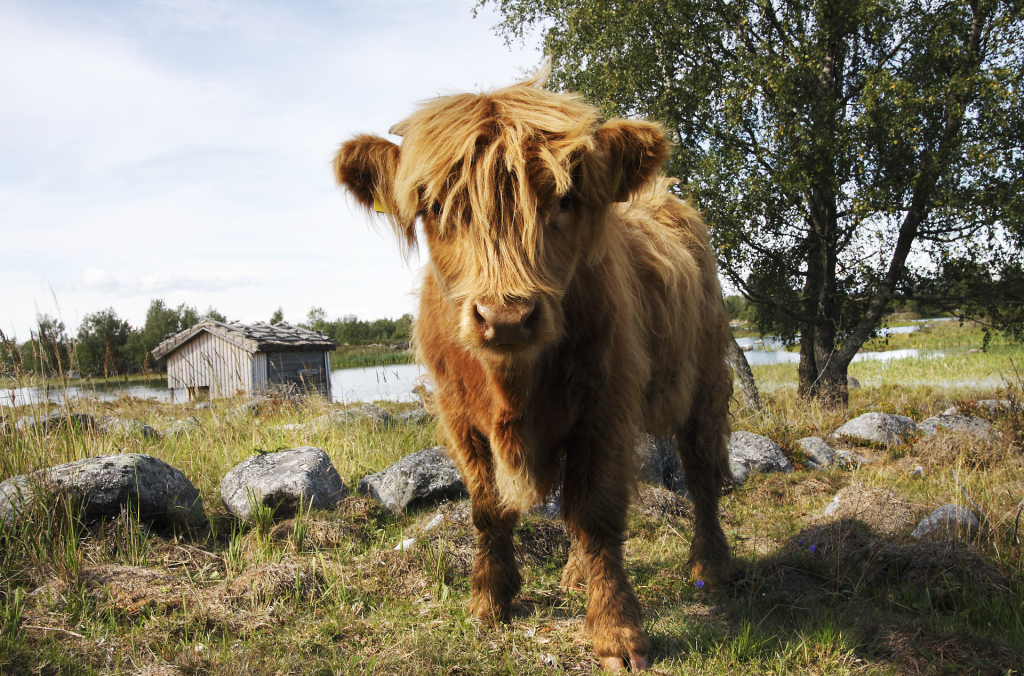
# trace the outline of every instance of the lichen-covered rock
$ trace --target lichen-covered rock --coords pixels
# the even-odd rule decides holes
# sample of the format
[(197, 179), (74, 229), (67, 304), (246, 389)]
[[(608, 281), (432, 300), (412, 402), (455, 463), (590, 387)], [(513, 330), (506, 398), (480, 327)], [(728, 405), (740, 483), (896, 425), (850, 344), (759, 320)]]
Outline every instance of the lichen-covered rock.
[(396, 418), (396, 422), (401, 425), (405, 426), (426, 425), (431, 419), (430, 415), (423, 407), (419, 407), (400, 413)]
[(639, 480), (676, 491), (685, 491), (684, 472), (676, 449), (674, 440), (670, 437), (656, 439), (648, 434), (644, 434), (639, 437), (635, 447), (637, 476)]
[(198, 433), (200, 430), (200, 420), (194, 416), (188, 416), (186, 419), (174, 421), (171, 426), (163, 430), (160, 434), (165, 437), (180, 437)]
[(357, 492), (371, 496), (379, 501), (396, 514), (424, 503), (463, 497), (467, 492), (455, 463), (445, 454), (442, 447), (434, 447), (412, 453), (385, 470), (365, 477), (359, 481)]
[(936, 435), (940, 429), (944, 431), (971, 435), (987, 441), (995, 440), (995, 431), (991, 424), (984, 419), (973, 416), (957, 414), (941, 414), (926, 419), (917, 425), (918, 430), (927, 435)]
[(976, 536), (981, 524), (978, 517), (968, 509), (954, 504), (948, 504), (940, 507), (923, 519), (911, 535), (916, 539), (934, 539), (960, 535), (971, 537)]
[(158, 458), (141, 454), (119, 454), (85, 459), (13, 478), (0, 485), (0, 518), (8, 524), (31, 508), (33, 502), (45, 494), (69, 496), (74, 503), (81, 506), (83, 519), (87, 521), (117, 517), (126, 507), (138, 513), (140, 520), (161, 523), (180, 518), (192, 523), (202, 523), (206, 519), (199, 493), (183, 473)]
[(151, 439), (159, 436), (155, 429), (149, 425), (138, 420), (121, 418), (109, 416), (100, 416), (96, 421), (96, 427), (98, 431), (109, 434), (119, 434), (133, 436), (140, 436)]
[(19, 419), (16, 425), (16, 429), (26, 432), (33, 432), (48, 434), (59, 429), (70, 427), (83, 430), (95, 430), (96, 422), (92, 415), (81, 413), (69, 413), (61, 409), (47, 414), (36, 416), (29, 416)]
[(822, 469), (830, 467), (835, 463), (836, 458), (836, 454), (835, 450), (819, 437), (806, 437), (795, 442), (808, 457), (810, 466), (815, 469)]
[(847, 422), (835, 431), (834, 436), (864, 443), (875, 444), (887, 447), (910, 441), (913, 437), (917, 430), (916, 423), (908, 417), (878, 412), (869, 412)]
[(386, 411), (372, 404), (364, 404), (360, 406), (333, 411), (314, 420), (311, 425), (318, 428), (324, 428), (333, 425), (348, 425), (360, 421), (369, 421), (376, 427), (385, 427), (394, 423), (392, 416)]
[(303, 509), (330, 509), (350, 493), (327, 454), (322, 449), (306, 446), (273, 453), (267, 453), (248, 458), (231, 469), (221, 481), (220, 490), (223, 503), (229, 512), (243, 521), (251, 520), (254, 505), (261, 505), (275, 509), (275, 517), (287, 517), (297, 513), (301, 502)]
[(732, 433), (728, 446), (730, 468), (736, 483), (743, 483), (752, 471), (765, 472), (783, 472), (788, 473), (794, 471), (794, 466), (785, 456), (781, 447), (769, 438), (749, 432), (741, 431)]

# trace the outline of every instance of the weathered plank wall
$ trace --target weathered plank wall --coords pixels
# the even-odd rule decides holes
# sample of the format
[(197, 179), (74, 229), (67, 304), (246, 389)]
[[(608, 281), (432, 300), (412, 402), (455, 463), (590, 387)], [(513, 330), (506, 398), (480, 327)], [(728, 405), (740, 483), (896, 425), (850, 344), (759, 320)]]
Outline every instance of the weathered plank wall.
[(211, 397), (231, 396), (239, 392), (251, 392), (253, 387), (253, 373), (252, 354), (214, 335), (203, 331), (167, 356), (168, 387), (179, 388), (208, 387)]
[(268, 353), (268, 379), (270, 384), (288, 385), (296, 387), (299, 391), (306, 392), (313, 391), (325, 396), (330, 395), (329, 382), (329, 368), (328, 353), (322, 351), (274, 352)]

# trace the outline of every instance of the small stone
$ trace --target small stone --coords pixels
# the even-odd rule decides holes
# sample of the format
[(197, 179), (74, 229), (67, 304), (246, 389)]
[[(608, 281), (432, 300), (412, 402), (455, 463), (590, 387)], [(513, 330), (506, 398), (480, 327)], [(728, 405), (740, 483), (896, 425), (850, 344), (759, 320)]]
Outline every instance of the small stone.
[(455, 463), (445, 454), (443, 447), (432, 447), (410, 454), (387, 469), (365, 477), (359, 481), (357, 492), (373, 497), (397, 514), (422, 504), (447, 499), (461, 498), (466, 494), (465, 487)]
[(836, 452), (836, 464), (846, 469), (855, 469), (870, 462), (868, 458), (847, 450), (841, 450)]
[(221, 496), (227, 511), (244, 521), (251, 519), (253, 504), (259, 504), (275, 509), (275, 517), (287, 517), (297, 512), (301, 501), (302, 509), (331, 509), (349, 492), (327, 454), (322, 449), (311, 447), (300, 447), (283, 451), (258, 455), (244, 460), (229, 471), (220, 483)]
[(920, 465), (916, 465), (913, 469), (911, 473), (911, 477), (916, 477), (923, 478), (924, 474), (924, 468)]
[(822, 469), (830, 467), (834, 464), (836, 456), (836, 451), (822, 439), (818, 437), (806, 437), (795, 442), (808, 457), (813, 468), (818, 469)]
[(941, 538), (959, 535), (966, 535), (971, 538), (975, 537), (980, 527), (980, 521), (969, 509), (953, 504), (948, 504), (940, 507), (924, 518), (912, 533), (912, 537), (919, 540), (927, 538)]
[(394, 547), (394, 551), (406, 551), (412, 547), (416, 542), (415, 538), (408, 538), (404, 539)]
[(794, 466), (785, 456), (781, 447), (769, 438), (749, 432), (741, 431), (732, 433), (728, 446), (730, 468), (736, 483), (743, 483), (752, 471), (765, 472), (780, 472), (789, 473), (794, 471)]
[(887, 447), (910, 441), (917, 430), (917, 426), (913, 420), (905, 416), (876, 412), (869, 412), (847, 422), (835, 431), (834, 435), (839, 438), (846, 438), (859, 442), (872, 443)]
[(847, 385), (848, 389), (857, 389), (862, 387), (860, 382), (855, 378), (853, 376), (847, 375)]
[(211, 410), (216, 408), (216, 405), (212, 402), (201, 402), (195, 405), (195, 410), (205, 410), (209, 409)]

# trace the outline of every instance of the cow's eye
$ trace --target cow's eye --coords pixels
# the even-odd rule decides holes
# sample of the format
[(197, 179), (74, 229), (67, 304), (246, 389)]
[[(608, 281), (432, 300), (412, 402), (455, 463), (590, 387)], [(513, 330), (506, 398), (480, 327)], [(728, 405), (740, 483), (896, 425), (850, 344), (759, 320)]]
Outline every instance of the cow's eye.
[(435, 217), (441, 215), (442, 207), (440, 201), (435, 200), (431, 206), (431, 210)]
[(559, 207), (564, 210), (569, 208), (573, 202), (572, 197), (570, 193), (567, 193), (563, 196), (562, 196), (559, 202)]

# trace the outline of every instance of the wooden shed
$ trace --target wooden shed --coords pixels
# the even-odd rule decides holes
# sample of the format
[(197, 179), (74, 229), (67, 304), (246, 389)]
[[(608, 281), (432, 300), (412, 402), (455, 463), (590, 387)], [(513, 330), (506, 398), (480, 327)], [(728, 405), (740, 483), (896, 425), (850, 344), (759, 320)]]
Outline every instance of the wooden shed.
[(167, 358), (168, 388), (186, 389), (190, 399), (205, 397), (217, 398), (241, 394), (253, 394), (276, 388), (305, 392), (314, 392), (330, 397), (331, 389), (329, 354), (337, 344), (325, 334), (282, 323), (270, 325), (260, 323), (248, 325), (237, 322), (225, 323), (205, 318), (193, 327), (166, 339), (151, 352), (154, 358)]

